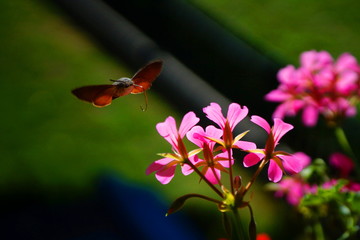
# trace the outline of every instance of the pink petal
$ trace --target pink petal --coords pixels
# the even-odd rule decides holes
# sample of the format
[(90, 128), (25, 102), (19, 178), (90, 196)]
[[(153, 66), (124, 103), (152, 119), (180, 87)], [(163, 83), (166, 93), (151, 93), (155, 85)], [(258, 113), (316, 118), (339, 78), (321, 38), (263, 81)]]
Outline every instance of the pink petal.
[(203, 137), (205, 134), (205, 132), (201, 126), (194, 126), (186, 135), (189, 141), (190, 141), (200, 147), (202, 147), (204, 143), (204, 141)]
[(308, 106), (304, 108), (302, 116), (302, 120), (305, 126), (312, 127), (316, 125), (318, 119), (319, 109), (313, 106)]
[(348, 53), (343, 53), (338, 59), (335, 65), (336, 70), (339, 72), (345, 71), (347, 70), (351, 70), (355, 71), (360, 72), (360, 66), (359, 66), (355, 57)]
[(317, 52), (313, 50), (312, 51), (308, 51), (301, 54), (300, 58), (301, 66), (306, 68), (312, 71), (321, 69), (322, 68), (330, 64), (332, 64), (333, 60), (331, 56), (328, 52), (324, 51)]
[(328, 67), (320, 70), (319, 71), (317, 74), (312, 76), (313, 82), (314, 85), (317, 89), (322, 90), (330, 88), (331, 86), (334, 82), (336, 77), (335, 75), (332, 67)]
[(218, 183), (216, 176), (217, 176), (219, 180), (220, 178), (220, 170), (215, 168), (214, 170), (216, 175), (215, 177), (213, 170), (209, 167), (205, 173), (205, 177), (211, 182), (209, 183), (216, 184)]
[(341, 178), (342, 177), (348, 177), (351, 171), (354, 169), (355, 165), (352, 159), (341, 153), (334, 153), (330, 156), (329, 163), (330, 165), (340, 171)]
[(246, 141), (236, 141), (238, 142), (234, 143), (234, 145), (243, 150), (251, 150), (256, 149), (256, 144), (252, 142)]
[(287, 200), (290, 204), (295, 206), (299, 204), (301, 200), (304, 195), (304, 191), (303, 188), (304, 188), (301, 183), (295, 183), (289, 188), (288, 197), (287, 195)]
[(277, 165), (275, 161), (271, 160), (270, 161), (268, 171), (268, 179), (271, 181), (276, 183), (277, 182), (281, 180), (283, 174), (281, 168)]
[[(181, 168), (182, 173), (186, 176), (192, 173), (194, 170), (190, 165), (186, 164), (184, 164)], [(196, 155), (189, 158), (190, 162), (192, 162), (194, 165), (200, 160)]]
[(276, 118), (274, 120), (274, 125), (272, 129), (272, 133), (273, 131), (275, 146), (285, 134), (292, 129), (293, 129), (293, 126), (291, 124), (285, 123), (283, 120)]
[(250, 153), (248, 154), (244, 157), (243, 164), (245, 167), (250, 167), (256, 164), (261, 161), (263, 156), (264, 156), (264, 154), (260, 154)]
[(293, 155), (301, 165), (302, 167), (302, 169), (308, 166), (311, 162), (311, 158), (306, 154), (302, 152), (297, 152), (293, 154)]
[(283, 119), (288, 113), (288, 105), (285, 101), (285, 103), (278, 105), (275, 110), (272, 116), (274, 118), (278, 118)]
[(282, 197), (287, 194), (287, 201), (292, 205), (297, 205), (299, 204), (302, 197), (303, 197), (306, 185), (295, 178), (286, 178), (282, 180), (278, 183), (279, 189), (275, 194), (276, 197)]
[(157, 130), (159, 134), (167, 140), (172, 146), (176, 148), (177, 144), (177, 140), (178, 136), (175, 119), (173, 117), (169, 116), (165, 121), (157, 124), (156, 127)]
[(167, 184), (171, 181), (174, 176), (176, 167), (176, 165), (174, 165), (170, 167), (162, 170), (159, 170), (155, 175), (155, 176), (159, 182), (163, 184)]
[(197, 117), (196, 116), (194, 112), (188, 112), (183, 118), (179, 128), (179, 133), (181, 137), (182, 139), (188, 131), (199, 122), (200, 119)]
[(205, 131), (208, 137), (219, 138), (222, 136), (223, 132), (221, 129), (219, 129), (212, 125), (210, 125), (206, 127)]
[(224, 128), (226, 119), (224, 117), (222, 113), (220, 105), (216, 103), (211, 103), (210, 106), (203, 108), (203, 112), (205, 113), (207, 118), (208, 118), (217, 124), (223, 129)]
[(301, 161), (293, 155), (288, 156), (284, 155), (285, 156), (279, 156), (283, 161), (282, 160), (283, 165), (286, 170), (287, 171), (291, 174), (298, 173), (303, 169), (303, 165)]
[(357, 82), (359, 78), (359, 76), (356, 72), (350, 71), (346, 71), (339, 77), (336, 83), (336, 90), (341, 94), (345, 95), (350, 94), (350, 93), (358, 88)]
[(157, 160), (151, 164), (149, 166), (146, 170), (146, 173), (147, 175), (155, 171), (157, 171), (161, 169), (168, 164), (173, 161), (177, 161), (176, 160), (169, 158), (163, 158), (158, 160)]
[[(213, 158), (219, 161), (217, 162), (224, 167), (227, 168), (231, 167), (230, 166), (229, 161), (227, 160), (221, 160), (221, 161), (217, 159), (229, 159), (229, 155), (227, 151), (224, 150), (224, 152), (218, 154)], [(232, 166), (234, 163), (234, 162), (232, 150), (230, 152), (231, 164)]]
[(274, 90), (272, 90), (272, 91), (265, 95), (265, 100), (275, 102), (281, 102), (286, 100), (290, 98), (292, 95), (288, 93), (278, 89)]
[(357, 112), (357, 108), (354, 106), (348, 106), (347, 110), (346, 108), (345, 111), (345, 116), (350, 117), (355, 116)]
[[(210, 126), (207, 126), (205, 132), (206, 132), (206, 136), (209, 137), (217, 139), (220, 139), (223, 134), (223, 131), (220, 129), (219, 129), (212, 125), (208, 125)], [(213, 149), (216, 143), (216, 142), (213, 141), (205, 138), (206, 142), (208, 143), (211, 150)]]
[(294, 80), (294, 78), (296, 71), (295, 67), (293, 65), (289, 65), (281, 69), (280, 70), (277, 75), (277, 80), (278, 78), (279, 82), (287, 85), (288, 84), (293, 84)]
[(251, 117), (251, 121), (261, 127), (269, 134), (271, 130), (271, 128), (267, 121), (261, 117), (259, 116), (254, 115), (252, 116)]
[(235, 103), (231, 103), (229, 106), (227, 115), (227, 119), (230, 125), (231, 130), (233, 130), (237, 124), (247, 116), (248, 112), (248, 108), (245, 106), (244, 105), (242, 109), (241, 106), (239, 104)]

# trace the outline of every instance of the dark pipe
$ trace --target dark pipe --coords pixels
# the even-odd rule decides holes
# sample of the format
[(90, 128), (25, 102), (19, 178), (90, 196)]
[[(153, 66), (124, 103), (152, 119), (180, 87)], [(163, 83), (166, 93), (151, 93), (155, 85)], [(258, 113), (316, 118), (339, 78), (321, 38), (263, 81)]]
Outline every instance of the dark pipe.
[(244, 37), (234, 35), (198, 9), (182, 0), (158, 0), (154, 1), (142, 0), (123, 1), (119, 0), (105, 0), (110, 6), (134, 24), (143, 32), (152, 39), (163, 49), (167, 50), (220, 92), (233, 101), (238, 102), (249, 107), (252, 113), (269, 118), (275, 106), (263, 100), (264, 95), (276, 87), (276, 73), (279, 67), (275, 62), (253, 48), (249, 42), (245, 42)]
[[(162, 50), (150, 39), (141, 32), (134, 26), (107, 5), (100, 1), (92, 0), (54, 0), (60, 6), (99, 41), (115, 56), (123, 60), (135, 69), (143, 65), (153, 59), (160, 58), (164, 60), (164, 69), (159, 78), (154, 85), (154, 89), (159, 91), (170, 101), (177, 106), (182, 112), (193, 110), (199, 115), (203, 108), (211, 102), (217, 102), (226, 109), (230, 101), (204, 81), (186, 67), (170, 54)], [(247, 119), (238, 131), (242, 131), (254, 128)], [(263, 135), (253, 137), (253, 141), (258, 141)]]

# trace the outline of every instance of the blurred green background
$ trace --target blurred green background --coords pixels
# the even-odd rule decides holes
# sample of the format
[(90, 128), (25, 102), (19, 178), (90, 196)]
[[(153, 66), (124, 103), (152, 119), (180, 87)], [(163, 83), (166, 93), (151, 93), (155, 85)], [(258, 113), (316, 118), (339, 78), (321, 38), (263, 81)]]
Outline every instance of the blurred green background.
[(340, 1), (332, 0), (327, 1), (323, 0), (314, 1), (310, 0), (297, 0), (285, 1), (281, 0), (263, 1), (259, 1), (243, 0), (239, 1), (225, 0), (221, 1), (211, 0), (188, 0), (193, 4), (201, 9), (212, 17), (216, 19), (224, 26), (236, 34), (241, 35), (246, 38), (256, 47), (266, 53), (284, 61), (298, 66), (299, 62), (298, 59), (301, 52), (311, 50), (326, 50), (336, 59), (342, 52), (349, 52), (359, 59), (360, 52), (360, 44), (359, 46), (360, 35), (358, 30), (360, 26), (360, 15), (358, 14), (360, 7), (360, 2), (355, 0)]
[[(169, 145), (156, 133), (155, 125), (170, 115), (178, 119), (182, 118), (164, 99), (153, 91), (149, 91), (149, 109), (145, 112), (140, 111), (140, 106), (144, 104), (143, 96), (127, 96), (117, 100), (108, 107), (100, 109), (80, 101), (71, 95), (70, 91), (75, 87), (92, 84), (103, 84), (109, 79), (115, 79), (124, 76), (132, 76), (133, 72), (126, 68), (126, 64), (116, 61), (94, 43), (88, 35), (69, 21), (51, 2), (36, 0), (32, 1), (6, 0), (0, 2), (1, 35), (0, 74), (1, 111), (0, 126), (0, 196), (5, 197), (26, 193), (39, 195), (51, 202), (68, 201), (91, 194), (94, 189), (96, 180), (101, 174), (112, 172), (132, 182), (151, 187), (168, 201), (173, 200), (180, 195), (191, 192), (208, 193), (203, 184), (192, 184), (199, 180), (194, 176), (185, 177), (177, 176), (168, 186), (163, 186), (156, 181), (153, 175), (145, 176), (145, 169), (150, 163), (159, 158), (156, 153), (170, 151)], [(256, 47), (277, 59), (297, 65), (299, 54), (304, 51), (313, 49), (329, 51), (335, 58), (343, 52), (349, 52), (359, 59), (360, 55), (360, 28), (359, 1), (237, 1), (225, 0), (219, 1), (191, 0), (190, 2), (218, 21), (224, 26), (236, 34), (243, 35)], [(254, 208), (260, 230), (275, 233), (284, 226), (273, 220), (275, 215), (281, 220), (279, 201), (274, 201), (270, 192), (254, 198), (255, 203)], [(203, 211), (219, 217), (212, 205), (206, 203), (194, 201), (194, 207), (188, 206), (185, 210), (201, 217)], [(261, 210), (257, 211), (257, 206), (261, 206)], [(262, 190), (261, 185), (255, 189)]]

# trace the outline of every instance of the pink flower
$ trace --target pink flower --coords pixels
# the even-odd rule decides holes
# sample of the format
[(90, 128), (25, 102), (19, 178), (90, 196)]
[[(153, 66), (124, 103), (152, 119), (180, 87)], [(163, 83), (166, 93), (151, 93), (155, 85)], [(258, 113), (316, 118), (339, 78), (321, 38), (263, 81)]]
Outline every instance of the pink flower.
[(355, 182), (351, 182), (349, 183), (343, 187), (342, 191), (347, 192), (360, 192), (360, 183)]
[(188, 153), (182, 140), (188, 131), (197, 124), (199, 120), (193, 112), (189, 112), (184, 116), (180, 125), (179, 130), (177, 129), (175, 119), (171, 116), (167, 118), (164, 122), (158, 123), (156, 126), (158, 133), (163, 137), (170, 143), (172, 147), (173, 153), (158, 154), (165, 157), (154, 162), (147, 168), (146, 173), (147, 174), (154, 172), (157, 180), (163, 184), (166, 184), (170, 182), (174, 176), (176, 167), (179, 164), (182, 168), (182, 174), (187, 175), (194, 171), (185, 163), (191, 158), (193, 158), (193, 155)]
[(280, 83), (278, 89), (272, 91), (265, 96), (265, 100), (276, 102), (282, 102), (275, 111), (273, 115), (274, 118), (279, 118), (284, 119), (285, 115), (294, 116), (298, 113), (299, 110), (303, 108), (304, 104), (303, 99), (297, 97), (304, 91), (304, 87), (302, 85), (302, 80), (301, 76), (294, 66), (290, 65), (284, 68), (279, 71), (277, 76)]
[(310, 71), (318, 71), (332, 64), (333, 60), (331, 56), (328, 52), (324, 51), (317, 52), (314, 50), (313, 50), (302, 53), (300, 57), (301, 66), (302, 66)]
[(238, 123), (244, 119), (248, 115), (248, 110), (245, 105), (242, 109), (239, 104), (235, 103), (231, 103), (229, 106), (226, 118), (223, 115), (221, 107), (216, 103), (211, 103), (210, 106), (205, 107), (203, 110), (207, 117), (214, 122), (223, 130), (222, 139), (216, 138), (210, 138), (221, 145), (226, 149), (237, 148), (245, 150), (251, 149), (255, 149), (257, 147), (254, 143), (246, 141), (239, 141), (247, 132), (240, 134), (234, 138), (232, 132)]
[[(355, 182), (351, 181), (348, 183), (339, 190), (342, 192), (360, 192), (360, 183)], [(330, 179), (330, 180), (326, 182), (321, 186), (325, 189), (329, 189), (338, 184), (338, 179)]]
[(243, 163), (245, 167), (249, 167), (254, 165), (262, 161), (266, 163), (269, 162), (268, 175), (269, 180), (275, 182), (280, 181), (285, 170), (290, 173), (298, 173), (303, 169), (304, 165), (303, 155), (292, 155), (288, 153), (281, 151), (275, 151), (275, 148), (278, 144), (281, 138), (289, 131), (293, 128), (293, 126), (282, 121), (281, 119), (275, 118), (273, 127), (271, 127), (266, 120), (258, 116), (252, 116), (251, 121), (264, 129), (268, 134), (268, 138), (264, 149), (247, 150), (251, 152), (245, 156)]
[(289, 178), (285, 178), (278, 183), (278, 188), (274, 195), (277, 197), (281, 197), (286, 196), (286, 199), (288, 203), (294, 206), (297, 206), (300, 202), (303, 196), (308, 193), (316, 191), (315, 189), (301, 179), (296, 177), (287, 177)]
[(352, 159), (341, 153), (334, 153), (330, 156), (329, 163), (330, 165), (338, 170), (340, 174), (340, 177), (345, 178), (347, 178), (352, 170), (353, 170), (355, 166), (352, 160)]
[[(196, 156), (194, 160), (194, 165), (197, 167), (202, 167), (202, 174), (208, 179), (210, 183), (215, 184), (219, 183), (221, 176), (221, 171), (227, 172), (225, 168), (229, 168), (229, 160), (227, 156), (227, 153), (223, 152), (214, 156), (214, 147), (216, 142), (210, 140), (209, 137), (218, 138), (222, 137), (222, 130), (218, 129), (211, 125), (207, 126), (205, 132), (202, 127), (198, 126), (193, 127), (187, 134), (187, 138), (192, 142), (201, 148), (202, 148), (203, 152), (204, 159), (201, 159)], [(233, 159), (230, 163), (233, 164)]]
[(351, 55), (347, 53), (342, 54), (335, 63), (332, 57), (325, 51), (309, 51), (301, 54), (300, 59), (301, 65), (297, 70), (294, 66), (290, 65), (280, 70), (277, 77), (280, 83), (279, 87), (266, 95), (265, 99), (269, 101), (280, 102), (272, 117), (282, 119), (286, 116), (295, 116), (301, 109), (303, 123), (307, 126), (312, 126), (316, 125), (319, 115), (323, 115), (329, 124), (336, 124), (346, 117), (350, 117), (356, 114), (355, 104), (359, 101), (360, 91), (360, 67), (355, 58)]

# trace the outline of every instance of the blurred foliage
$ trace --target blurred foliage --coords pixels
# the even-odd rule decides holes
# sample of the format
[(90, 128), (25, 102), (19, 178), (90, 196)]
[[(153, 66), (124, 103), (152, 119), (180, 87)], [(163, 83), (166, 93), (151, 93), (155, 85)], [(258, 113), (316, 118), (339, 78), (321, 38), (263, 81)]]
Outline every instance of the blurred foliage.
[(360, 2), (356, 0), (343, 1), (329, 0), (320, 0), (316, 1), (308, 0), (297, 0), (285, 1), (281, 0), (263, 1), (241, 0), (242, 1), (224, 0), (220, 1), (214, 0), (187, 0), (218, 21), (237, 35), (242, 37), (255, 47), (275, 58), (286, 61), (285, 64), (298, 64), (298, 59), (301, 52), (309, 50), (326, 50), (335, 57), (339, 56), (342, 52), (351, 52), (358, 60), (360, 57), (360, 33), (358, 30), (360, 26), (360, 15), (357, 13), (360, 8)]
[(0, 1), (1, 32), (0, 43), (2, 47), (0, 58), (1, 98), (0, 139), (0, 192), (11, 192), (17, 189), (37, 190), (43, 192), (79, 191), (90, 187), (93, 179), (103, 171), (111, 170), (139, 182), (145, 182), (154, 176), (148, 177), (144, 174), (147, 165), (157, 158), (156, 153), (165, 147), (163, 140), (159, 138), (155, 128), (155, 124), (176, 113), (157, 96), (149, 91), (149, 110), (143, 113), (139, 107), (145, 103), (142, 95), (131, 95), (118, 100), (106, 108), (96, 108), (75, 98), (70, 92), (73, 88), (90, 84), (105, 84), (110, 78), (114, 79), (124, 76), (132, 76), (132, 72), (117, 63), (94, 45), (88, 36), (75, 27), (53, 6), (41, 1)]

